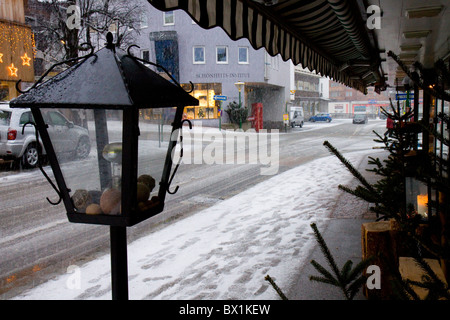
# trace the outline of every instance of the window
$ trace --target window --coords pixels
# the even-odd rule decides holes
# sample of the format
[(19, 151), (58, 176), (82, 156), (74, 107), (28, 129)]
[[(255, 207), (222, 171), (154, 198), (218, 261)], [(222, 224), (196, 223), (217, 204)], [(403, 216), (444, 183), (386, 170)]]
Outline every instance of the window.
[(0, 125), (4, 125), (9, 126), (10, 122), (11, 114), (11, 112), (0, 110)]
[(193, 63), (196, 64), (203, 64), (206, 62), (205, 59), (205, 47), (203, 46), (194, 46), (193, 49)]
[(279, 68), (279, 63), (278, 56), (272, 57), (274, 56), (270, 56), (266, 51), (265, 59), (265, 63), (267, 67), (268, 66), (275, 70), (278, 70)]
[(169, 11), (167, 12), (163, 12), (163, 24), (166, 26), (170, 25), (174, 25), (175, 24), (174, 19), (174, 13), (173, 11)]
[(149, 50), (142, 50), (142, 59), (148, 61), (150, 61), (149, 52)]
[(248, 47), (239, 47), (238, 50), (238, 63), (241, 64), (248, 64), (249, 62), (248, 51)]
[(148, 18), (146, 12), (142, 12), (144, 13), (141, 13), (140, 26), (141, 30), (143, 28), (147, 28), (148, 26)]
[(34, 124), (34, 119), (31, 112), (26, 112), (21, 115), (19, 122), (20, 125), (23, 125), (28, 122), (33, 122)]
[(65, 126), (67, 124), (67, 120), (60, 114), (57, 112), (51, 111), (46, 115), (48, 115), (49, 123), (55, 125)]
[(217, 46), (216, 49), (216, 62), (219, 64), (227, 64), (228, 62), (228, 47), (226, 46)]
[(345, 94), (346, 97), (348, 97), (352, 96), (352, 92), (350, 91), (346, 91)]
[[(198, 106), (191, 106), (185, 107), (183, 117), (186, 119), (217, 119), (219, 115), (218, 114), (220, 103), (219, 101), (214, 100), (214, 95), (220, 95), (222, 91), (222, 84), (218, 83), (194, 83), (194, 90), (190, 94), (200, 101)], [(182, 84), (182, 87), (186, 90), (191, 89), (191, 84)]]

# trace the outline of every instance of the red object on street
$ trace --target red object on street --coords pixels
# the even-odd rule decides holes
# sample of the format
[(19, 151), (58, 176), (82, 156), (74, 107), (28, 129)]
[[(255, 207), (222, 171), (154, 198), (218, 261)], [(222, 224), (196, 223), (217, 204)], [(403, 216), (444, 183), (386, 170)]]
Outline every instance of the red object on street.
[(259, 132), (259, 130), (263, 129), (263, 104), (261, 103), (253, 103), (252, 106), (252, 116), (248, 118), (248, 119), (252, 121), (252, 128), (253, 128), (257, 131), (255, 132)]
[(387, 118), (386, 124), (386, 128), (389, 129), (393, 129), (394, 127), (394, 123), (393, 119), (389, 116)]

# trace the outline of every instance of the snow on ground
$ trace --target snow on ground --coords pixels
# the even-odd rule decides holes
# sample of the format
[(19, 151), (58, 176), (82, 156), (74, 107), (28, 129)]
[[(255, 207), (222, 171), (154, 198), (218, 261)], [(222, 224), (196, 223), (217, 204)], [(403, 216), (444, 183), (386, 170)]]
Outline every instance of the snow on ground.
[[(315, 242), (310, 224), (315, 221), (320, 228), (326, 224), (339, 191), (337, 185), (349, 182), (352, 177), (335, 156), (328, 156), (297, 167), (273, 177), (233, 197), (218, 203), (195, 214), (162, 227), (128, 245), (129, 298), (135, 299), (278, 299), (277, 294), (264, 278), (268, 274), (276, 280), (278, 285), (286, 291), (298, 276), (299, 270), (306, 260)], [(55, 275), (54, 279), (19, 295), (14, 299), (111, 299), (110, 256), (107, 255), (82, 265), (71, 267), (66, 274)], [(367, 152), (355, 152), (344, 155), (353, 163), (359, 163)]]

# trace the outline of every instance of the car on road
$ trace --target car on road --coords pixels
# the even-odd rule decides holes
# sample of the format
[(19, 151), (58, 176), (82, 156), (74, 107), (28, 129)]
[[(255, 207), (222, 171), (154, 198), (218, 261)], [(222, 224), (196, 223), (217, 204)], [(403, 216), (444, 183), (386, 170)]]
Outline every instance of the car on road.
[(331, 122), (332, 120), (332, 118), (330, 114), (328, 113), (320, 113), (310, 117), (309, 121), (311, 122), (322, 121)]
[(290, 126), (293, 128), (297, 126), (301, 128), (303, 127), (304, 122), (304, 118), (303, 107), (294, 106), (290, 108)]
[(368, 122), (368, 118), (366, 114), (355, 114), (353, 118), (352, 124), (366, 124)]
[[(30, 109), (26, 108), (10, 108), (9, 103), (0, 103), (0, 157), (4, 160), (13, 160), (20, 163), (23, 167), (28, 168), (36, 167), (39, 158), (38, 145), (34, 126), (29, 124), (24, 127), (26, 123), (34, 123), (34, 119)], [(89, 136), (86, 128), (76, 125), (67, 119), (63, 114), (53, 108), (48, 111), (42, 113), (45, 121), (48, 126), (48, 131), (54, 145), (55, 149), (60, 150), (78, 159), (86, 158), (89, 154), (91, 149)], [(41, 140), (39, 143), (45, 156), (45, 151)]]

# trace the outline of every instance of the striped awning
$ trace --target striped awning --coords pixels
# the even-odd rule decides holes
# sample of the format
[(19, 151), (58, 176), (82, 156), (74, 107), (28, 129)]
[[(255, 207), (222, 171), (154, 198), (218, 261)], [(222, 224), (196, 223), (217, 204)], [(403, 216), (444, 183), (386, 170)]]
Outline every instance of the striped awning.
[(255, 49), (264, 47), (270, 55), (274, 56), (280, 54), (284, 61), (291, 59), (295, 65), (300, 64), (310, 70), (366, 93), (366, 86), (375, 85), (377, 91), (385, 86), (384, 76), (381, 67), (381, 62), (376, 42), (370, 35), (365, 25), (365, 19), (359, 8), (358, 0), (196, 0), (147, 0), (156, 8), (163, 11), (179, 9), (186, 11), (200, 26), (207, 29), (219, 26), (234, 40), (242, 38), (247, 38)]

